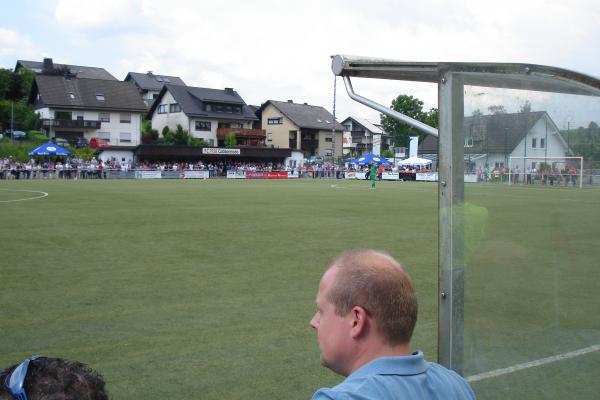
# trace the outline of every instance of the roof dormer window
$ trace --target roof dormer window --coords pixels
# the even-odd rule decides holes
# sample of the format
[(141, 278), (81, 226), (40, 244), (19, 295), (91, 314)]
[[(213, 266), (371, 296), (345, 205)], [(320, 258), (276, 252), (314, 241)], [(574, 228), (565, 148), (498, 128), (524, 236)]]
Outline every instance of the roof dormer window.
[(70, 99), (73, 100), (75, 99), (75, 97), (74, 93), (68, 93)]
[(96, 95), (96, 100), (100, 102), (104, 102), (105, 101), (105, 97), (104, 94), (96, 94), (95, 97)]

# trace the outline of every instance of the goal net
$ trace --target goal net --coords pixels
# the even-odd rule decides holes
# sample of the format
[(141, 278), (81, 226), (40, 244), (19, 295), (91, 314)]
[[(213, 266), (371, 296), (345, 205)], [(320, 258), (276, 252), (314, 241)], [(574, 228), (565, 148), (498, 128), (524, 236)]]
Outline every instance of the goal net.
[(582, 188), (583, 182), (583, 157), (579, 156), (549, 157), (516, 157), (510, 156), (508, 168), (510, 178), (509, 184), (539, 185), (558, 186), (573, 186)]

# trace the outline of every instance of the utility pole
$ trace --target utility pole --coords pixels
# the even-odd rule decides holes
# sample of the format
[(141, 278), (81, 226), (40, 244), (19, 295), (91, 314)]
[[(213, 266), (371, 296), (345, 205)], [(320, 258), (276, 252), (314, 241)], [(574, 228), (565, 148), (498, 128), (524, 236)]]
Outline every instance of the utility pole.
[(11, 143), (14, 144), (14, 100), (11, 100), (11, 126), (10, 131), (11, 139)]

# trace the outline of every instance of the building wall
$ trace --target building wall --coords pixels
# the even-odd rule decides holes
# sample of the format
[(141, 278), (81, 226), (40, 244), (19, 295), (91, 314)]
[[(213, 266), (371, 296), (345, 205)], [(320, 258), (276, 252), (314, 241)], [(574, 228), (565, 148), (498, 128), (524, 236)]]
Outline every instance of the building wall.
[[(537, 160), (529, 159), (525, 160), (521, 159), (512, 159), (511, 168), (518, 164), (521, 172), (526, 170), (526, 166), (531, 166), (534, 161), (538, 165), (542, 162), (544, 157), (563, 157), (567, 155), (568, 150), (566, 145), (552, 123), (545, 118), (541, 118), (528, 133), (524, 139), (518, 144), (510, 155), (513, 157), (537, 157)], [(541, 147), (541, 139), (545, 139), (544, 147)], [(560, 161), (555, 159), (548, 162), (548, 163)], [(535, 138), (535, 149), (532, 145)]]
[[(262, 116), (262, 128), (266, 130), (267, 136), (266, 145), (272, 145), (276, 148), (289, 148), (289, 131), (297, 131), (296, 140), (296, 148), (300, 150), (300, 128), (285, 116), (277, 109), (273, 105), (269, 104), (263, 111)], [(282, 124), (269, 125), (267, 121), (271, 118), (279, 118), (282, 117)]]
[[(326, 138), (332, 138), (332, 131), (328, 131), (320, 130), (318, 133), (318, 138), (319, 142), (317, 151), (317, 155), (322, 156), (330, 156), (333, 155), (327, 152), (332, 149), (332, 142), (328, 142)], [(342, 156), (343, 142), (343, 131), (335, 131), (335, 156), (338, 157)]]
[[(153, 114), (152, 121), (152, 128), (158, 130), (159, 134), (160, 134), (166, 125), (172, 130), (175, 130), (178, 124), (190, 132), (193, 132), (189, 129), (190, 125), (190, 121), (183, 111), (172, 113), (171, 114), (167, 108), (167, 113), (161, 114), (158, 113), (158, 109), (156, 109)], [(167, 105), (177, 103), (169, 91), (167, 91), (163, 96), (157, 106), (166, 104)]]
[(109, 115), (109, 122), (102, 122), (100, 129), (78, 128), (69, 128), (51, 127), (48, 135), (55, 138), (58, 131), (73, 133), (81, 132), (88, 141), (93, 138), (102, 138), (109, 139), (111, 146), (136, 146), (140, 144), (141, 132), (141, 113), (137, 112), (127, 112), (123, 114), (130, 114), (130, 123), (120, 122), (121, 112), (98, 110), (74, 110), (66, 108), (41, 108), (36, 111), (41, 118), (46, 119), (55, 119), (55, 112), (60, 111), (71, 112), (73, 120), (77, 120), (77, 117), (82, 115), (84, 121), (99, 121), (101, 112)]

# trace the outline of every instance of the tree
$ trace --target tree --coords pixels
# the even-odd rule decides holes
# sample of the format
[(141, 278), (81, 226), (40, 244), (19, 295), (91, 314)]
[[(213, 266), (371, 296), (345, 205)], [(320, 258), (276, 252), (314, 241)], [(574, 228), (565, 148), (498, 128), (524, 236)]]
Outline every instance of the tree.
[(494, 115), (501, 114), (506, 114), (506, 110), (504, 106), (502, 105), (491, 105), (493, 106), (489, 106), (488, 109), (489, 110), (491, 114), (496, 114)]
[(231, 148), (236, 146), (237, 144), (237, 142), (236, 137), (234, 132), (229, 132), (226, 136), (224, 143), (225, 147)]
[[(417, 98), (407, 95), (399, 95), (396, 99), (392, 100), (391, 108), (405, 115), (434, 127), (438, 127), (438, 110), (433, 108), (426, 112), (423, 111), (423, 102)], [(381, 114), (381, 123), (383, 130), (393, 135), (393, 142), (395, 146), (409, 147), (409, 136), (420, 136), (420, 140), (426, 135), (415, 128), (394, 118)]]
[(527, 100), (522, 104), (519, 110), (519, 113), (528, 113), (532, 111), (532, 107), (531, 103)]
[(8, 69), (0, 68), (0, 100), (2, 100), (6, 99), (6, 92), (7, 92), (12, 73), (12, 71)]
[(471, 115), (474, 117), (479, 117), (483, 116), (483, 112), (479, 109), (477, 109), (473, 111)]

